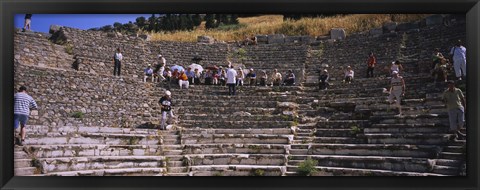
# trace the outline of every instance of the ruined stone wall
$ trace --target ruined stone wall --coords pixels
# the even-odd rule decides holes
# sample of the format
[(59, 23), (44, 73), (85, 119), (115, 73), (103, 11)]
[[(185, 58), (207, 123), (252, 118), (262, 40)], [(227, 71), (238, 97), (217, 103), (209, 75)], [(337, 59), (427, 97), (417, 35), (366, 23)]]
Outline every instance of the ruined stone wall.
[(73, 55), (69, 54), (64, 46), (55, 44), (49, 41), (48, 39), (50, 35), (41, 33), (25, 32), (16, 32), (14, 35), (14, 50), (15, 54), (14, 59), (16, 63), (39, 66), (40, 67), (49, 67), (69, 69), (74, 60), (73, 59)]
[[(121, 79), (82, 72), (35, 67), (36, 66), (17, 65), (14, 82), (16, 90), (21, 85), (27, 86), (29, 94), (36, 100), (39, 107), (39, 111), (33, 113), (29, 123), (33, 124), (61, 126), (68, 125), (76, 125), (80, 124), (94, 126), (105, 126), (118, 125), (120, 122), (119, 118), (127, 118), (133, 123), (140, 124), (150, 120), (150, 116), (157, 114), (155, 111), (160, 96), (157, 96), (142, 83), (132, 78), (127, 78)], [(76, 112), (80, 112), (84, 113), (83, 118), (76, 118), (72, 115)]]

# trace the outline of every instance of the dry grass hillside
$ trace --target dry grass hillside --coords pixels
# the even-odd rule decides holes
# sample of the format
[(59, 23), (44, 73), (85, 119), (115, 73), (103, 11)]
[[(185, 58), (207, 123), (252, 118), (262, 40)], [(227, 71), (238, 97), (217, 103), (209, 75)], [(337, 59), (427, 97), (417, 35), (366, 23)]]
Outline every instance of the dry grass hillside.
[(342, 15), (325, 18), (305, 18), (295, 21), (291, 20), (283, 21), (283, 15), (268, 15), (246, 18), (239, 18), (240, 24), (237, 26), (206, 30), (203, 22), (202, 25), (193, 31), (182, 31), (170, 33), (151, 33), (153, 40), (164, 41), (175, 41), (194, 42), (197, 40), (197, 36), (206, 35), (222, 41), (231, 41), (244, 39), (245, 35), (262, 34), (275, 34), (298, 35), (308, 35), (313, 36), (328, 35), (331, 28), (345, 28), (348, 34), (359, 32), (382, 26), (384, 23), (389, 22), (393, 19), (397, 22), (409, 22), (419, 20), (427, 16), (427, 14), (354, 14), (350, 15)]

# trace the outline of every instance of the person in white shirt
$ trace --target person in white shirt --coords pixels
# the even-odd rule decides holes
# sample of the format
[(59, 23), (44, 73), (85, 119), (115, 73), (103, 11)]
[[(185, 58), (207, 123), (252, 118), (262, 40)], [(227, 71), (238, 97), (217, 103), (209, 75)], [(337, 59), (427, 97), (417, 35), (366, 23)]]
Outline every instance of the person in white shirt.
[(277, 69), (274, 69), (274, 71), (272, 75), (272, 79), (271, 86), (275, 85), (276, 84), (280, 86), (282, 78), (282, 76), (280, 72), (279, 73)]
[(462, 80), (463, 79), (461, 78), (466, 76), (466, 49), (465, 47), (461, 45), (461, 40), (458, 40), (456, 44), (457, 45), (451, 48), (450, 54), (453, 58), (453, 64), (455, 72), (455, 74), (458, 79), (458, 80)]
[(119, 48), (117, 48), (117, 52), (114, 55), (114, 76), (120, 76), (121, 66), (121, 62), (123, 58), (123, 55), (121, 53), (121, 49)]
[[(391, 85), (389, 93), (388, 102), (389, 100), (390, 104), (396, 103), (396, 105), (398, 108), (399, 112), (398, 116), (402, 115), (401, 104), (401, 97), (405, 95), (405, 83), (403, 77), (399, 76), (399, 74), (397, 71), (393, 71), (391, 81), (390, 80)], [(395, 101), (394, 99), (395, 97)]]
[(226, 75), (227, 77), (227, 84), (229, 88), (229, 95), (235, 95), (236, 90), (235, 92), (236, 80), (237, 73), (233, 67), (234, 66), (230, 66), (228, 70)]
[(154, 82), (153, 69), (152, 69), (150, 64), (148, 64), (148, 66), (144, 71), (144, 80), (142, 81), (146, 82), (146, 79), (149, 77), (151, 77), (152, 82)]
[(347, 83), (351, 83), (354, 78), (354, 72), (350, 66), (347, 66), (347, 68), (344, 73), (345, 75), (345, 82)]
[(165, 68), (166, 64), (166, 60), (162, 55), (158, 55), (159, 60), (155, 66), (154, 73), (155, 75), (156, 73), (158, 80), (159, 78), (159, 82), (165, 80), (165, 77), (163, 75)]

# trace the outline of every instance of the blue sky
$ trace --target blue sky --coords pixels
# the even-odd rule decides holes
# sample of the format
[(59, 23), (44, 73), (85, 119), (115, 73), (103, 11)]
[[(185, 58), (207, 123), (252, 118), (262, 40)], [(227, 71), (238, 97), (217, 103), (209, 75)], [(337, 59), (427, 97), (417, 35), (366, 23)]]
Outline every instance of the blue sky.
[[(109, 25), (113, 25), (114, 22), (127, 23), (130, 21), (134, 22), (137, 17), (143, 16), (148, 19), (152, 14), (33, 14), (32, 18), (31, 27), (32, 30), (35, 31), (48, 33), (50, 25), (58, 25), (65, 26), (82, 29), (87, 29)], [(23, 28), (25, 14), (16, 14), (15, 17), (14, 26), (17, 28)], [(156, 14), (157, 18), (160, 14)]]

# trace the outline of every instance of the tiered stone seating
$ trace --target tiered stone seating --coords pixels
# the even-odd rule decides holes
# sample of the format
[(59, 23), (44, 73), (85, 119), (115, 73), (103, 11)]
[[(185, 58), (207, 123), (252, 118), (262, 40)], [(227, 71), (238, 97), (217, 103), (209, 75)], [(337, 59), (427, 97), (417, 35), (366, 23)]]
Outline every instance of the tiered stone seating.
[[(454, 40), (465, 37), (464, 23), (456, 23), (455, 27), (434, 26), (411, 31), (386, 34), (376, 37), (364, 33), (350, 35), (345, 41), (325, 42), (318, 46), (290, 44), (264, 44), (243, 47), (246, 53), (243, 61), (233, 54), (240, 49), (227, 44), (207, 44), (164, 42), (151, 42), (130, 36), (117, 37), (111, 34), (66, 28), (62, 29), (68, 42), (72, 44), (73, 54), (65, 54), (66, 47), (48, 42), (48, 36), (34, 33), (17, 33), (15, 52), (15, 86), (26, 84), (30, 93), (37, 101), (40, 109), (32, 113), (25, 147), (15, 147), (15, 175), (75, 176), (104, 175), (207, 176), (285, 176), (297, 175), (298, 165), (309, 158), (319, 161), (315, 175), (394, 176), (428, 176), (459, 175), (465, 166), (465, 140), (459, 140), (447, 133), (449, 120), (440, 97), (445, 84), (428, 84), (430, 76), (421, 69), (420, 64), (430, 59), (431, 50), (435, 47), (447, 48)], [(180, 89), (175, 85), (144, 83), (139, 79), (146, 63), (154, 63), (159, 53), (167, 57), (167, 64), (190, 64), (193, 57), (203, 57), (202, 63), (210, 65), (226, 65), (226, 58), (232, 58), (233, 63), (269, 72), (276, 68), (282, 73), (293, 68), (298, 79), (296, 86), (269, 87), (245, 86), (237, 88), (237, 96), (228, 96), (228, 87), (220, 86), (193, 85), (188, 89)], [(382, 76), (364, 78), (364, 60), (370, 51), (376, 52), (380, 65), (375, 75), (386, 75), (381, 66), (399, 58), (407, 69), (404, 76), (408, 92), (402, 101), (404, 116), (396, 116), (396, 109), (390, 106), (383, 88), (389, 88), (389, 79)], [(141, 129), (136, 127), (157, 127), (161, 116), (158, 101), (167, 88), (172, 92), (174, 113), (177, 121), (169, 130)], [(116, 47), (122, 47), (125, 57), (122, 77), (111, 77), (111, 57)], [(316, 70), (321, 68), (328, 63), (332, 81), (328, 90), (318, 91)], [(357, 76), (352, 84), (343, 84), (340, 66), (353, 65)], [(70, 68), (74, 56), (83, 59), (82, 66), (77, 72)], [(50, 52), (42, 57), (40, 52)], [(34, 58), (43, 64), (35, 64)]]

